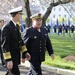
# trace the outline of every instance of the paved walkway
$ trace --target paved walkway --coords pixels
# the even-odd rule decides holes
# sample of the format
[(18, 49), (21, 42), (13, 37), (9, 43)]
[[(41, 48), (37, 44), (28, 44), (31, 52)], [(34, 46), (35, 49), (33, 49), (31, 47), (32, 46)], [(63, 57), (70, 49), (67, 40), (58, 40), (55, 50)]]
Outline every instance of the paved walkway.
[[(29, 70), (30, 65), (28, 61), (27, 60), (25, 64), (21, 64), (19, 67), (20, 69), (21, 75), (27, 75), (27, 73)], [(0, 75), (5, 75), (6, 72), (6, 68), (3, 68), (1, 64), (1, 60), (0, 62)], [(48, 72), (44, 70), (42, 70), (43, 74), (44, 75), (58, 75), (60, 74), (51, 73), (53, 72)]]

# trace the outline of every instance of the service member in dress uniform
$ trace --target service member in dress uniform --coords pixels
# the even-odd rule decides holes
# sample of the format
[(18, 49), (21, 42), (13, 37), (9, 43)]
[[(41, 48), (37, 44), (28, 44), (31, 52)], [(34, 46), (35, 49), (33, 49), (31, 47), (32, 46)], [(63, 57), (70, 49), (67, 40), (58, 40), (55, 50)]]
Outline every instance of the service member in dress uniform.
[(42, 75), (41, 66), (41, 64), (44, 60), (45, 62), (45, 56), (46, 48), (49, 54), (49, 57), (50, 55), (53, 60), (54, 58), (54, 54), (50, 39), (49, 39), (47, 31), (45, 28), (41, 27), (42, 25), (42, 18), (41, 13), (36, 13), (38, 14), (35, 14), (30, 17), (32, 20), (32, 26), (26, 29), (25, 35), (24, 38), (24, 42), (27, 48), (27, 49), (31, 56), (30, 62), (31, 64), (31, 68), (29, 72), (28, 71), (28, 75), (36, 75), (34, 74), (33, 73), (33, 69), (37, 74), (38, 75)]
[(71, 33), (74, 34), (74, 25), (72, 25), (71, 28)]
[(63, 28), (65, 29), (65, 33), (69, 34), (68, 33), (68, 25), (67, 25)]
[(57, 30), (57, 26), (55, 24), (53, 28), (54, 28), (54, 32), (55, 34)]
[(2, 65), (4, 67), (6, 67), (4, 59), (3, 54), (1, 47), (1, 28), (2, 28), (4, 24), (4, 20), (2, 19), (0, 19), (0, 53)]
[[(7, 67), (8, 71), (9, 69), (13, 75), (20, 75), (20, 72), (18, 66), (20, 63), (20, 52), (24, 53), (22, 54), (26, 56), (28, 60), (31, 58), (29, 52), (28, 54), (27, 49), (22, 40), (20, 34), (17, 24), (17, 22), (21, 19), (22, 15), (22, 7), (16, 7), (18, 8), (11, 9), (9, 12), (11, 16), (11, 20), (6, 24), (3, 26), (2, 31), (2, 46), (1, 46), (3, 51), (3, 55), (6, 62)], [(8, 74), (9, 73), (5, 74), (8, 75)]]

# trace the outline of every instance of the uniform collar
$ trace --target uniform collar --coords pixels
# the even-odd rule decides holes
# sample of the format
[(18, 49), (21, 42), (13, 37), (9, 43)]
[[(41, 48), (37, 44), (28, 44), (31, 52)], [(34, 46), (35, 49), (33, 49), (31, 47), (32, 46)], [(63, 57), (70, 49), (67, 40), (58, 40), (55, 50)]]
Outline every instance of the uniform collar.
[(41, 31), (40, 27), (39, 29), (35, 26), (31, 26), (34, 28), (38, 30), (38, 32), (42, 32)]
[(14, 23), (15, 27), (17, 23), (13, 21), (13, 19), (10, 20)]

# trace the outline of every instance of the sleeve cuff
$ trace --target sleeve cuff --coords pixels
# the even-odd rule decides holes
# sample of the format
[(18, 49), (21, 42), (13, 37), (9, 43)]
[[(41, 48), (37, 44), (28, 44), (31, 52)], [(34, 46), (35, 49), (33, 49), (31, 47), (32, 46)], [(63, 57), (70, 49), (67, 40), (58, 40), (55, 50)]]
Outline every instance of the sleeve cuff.
[(27, 49), (25, 45), (21, 47), (21, 52), (23, 53), (27, 51)]
[(4, 53), (3, 54), (5, 60), (11, 59), (11, 55), (10, 52), (6, 52)]

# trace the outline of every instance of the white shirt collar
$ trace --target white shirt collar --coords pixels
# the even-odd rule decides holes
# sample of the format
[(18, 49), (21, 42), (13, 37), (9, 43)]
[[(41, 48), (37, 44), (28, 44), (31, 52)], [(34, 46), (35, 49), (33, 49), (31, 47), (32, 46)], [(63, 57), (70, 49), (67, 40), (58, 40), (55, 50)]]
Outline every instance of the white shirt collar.
[(14, 23), (15, 27), (17, 23), (13, 21), (13, 19), (10, 20)]
[(40, 31), (38, 32), (41, 32), (40, 28), (36, 30)]

